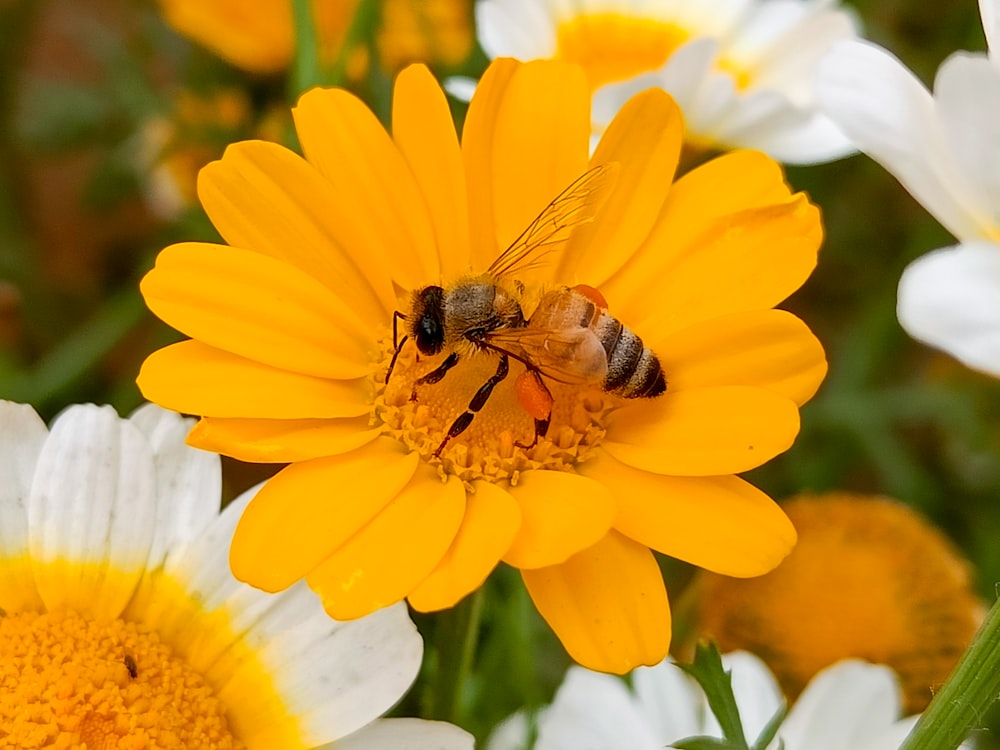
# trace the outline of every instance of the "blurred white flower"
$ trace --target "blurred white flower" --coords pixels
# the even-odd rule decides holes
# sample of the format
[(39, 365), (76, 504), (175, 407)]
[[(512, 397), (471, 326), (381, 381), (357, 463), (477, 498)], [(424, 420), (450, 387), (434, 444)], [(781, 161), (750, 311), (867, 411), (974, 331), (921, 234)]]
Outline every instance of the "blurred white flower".
[[(511, 56), (522, 60), (553, 58), (582, 64), (594, 91), (592, 113), (595, 135), (600, 133), (619, 109), (635, 92), (661, 86), (677, 100), (685, 117), (688, 142), (694, 147), (759, 149), (786, 163), (815, 163), (839, 158), (854, 151), (848, 141), (815, 106), (812, 82), (815, 65), (834, 41), (856, 36), (854, 17), (832, 0), (512, 0), (478, 0), (475, 10), (480, 44), (490, 57)], [(458, 96), (459, 87), (448, 86)]]
[(930, 252), (909, 265), (900, 280), (897, 312), (901, 324), (914, 338), (946, 351), (969, 366), (1000, 377), (1000, 62), (996, 46), (1000, 45), (1000, 1), (981, 0), (980, 7), (990, 53), (955, 52), (940, 67), (935, 78), (933, 95), (897, 58), (876, 45), (855, 41), (838, 42), (817, 68), (817, 93), (821, 106), (858, 148), (886, 168), (961, 244)]
[[(551, 705), (537, 714), (535, 750), (661, 750), (684, 738), (700, 735), (722, 738), (722, 732), (696, 682), (667, 660), (656, 666), (633, 670), (631, 688), (616, 677), (571, 666)], [(897, 750), (916, 720), (916, 716), (900, 721), (901, 695), (896, 677), (890, 668), (847, 659), (818, 673), (790, 710), (768, 750), (776, 750), (783, 741), (785, 750)], [(770, 670), (756, 657), (743, 651), (724, 655), (723, 664), (732, 675), (733, 691), (748, 742), (754, 742), (784, 701)], [(529, 718), (524, 714), (517, 714), (496, 729), (486, 750), (523, 750), (530, 742)]]

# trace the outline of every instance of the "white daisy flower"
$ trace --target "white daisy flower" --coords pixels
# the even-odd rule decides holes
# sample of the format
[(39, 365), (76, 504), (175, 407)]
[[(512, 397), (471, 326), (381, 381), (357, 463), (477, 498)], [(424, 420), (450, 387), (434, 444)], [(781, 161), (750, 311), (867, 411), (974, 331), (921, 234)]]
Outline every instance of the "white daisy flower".
[[(855, 18), (832, 0), (526, 0), (479, 0), (475, 8), (480, 44), (490, 57), (509, 56), (521, 59), (556, 58), (582, 64), (594, 91), (592, 112), (595, 134), (600, 134), (624, 103), (640, 90), (660, 86), (676, 99), (684, 114), (688, 143), (696, 148), (750, 148), (763, 150), (779, 161), (804, 164), (834, 160), (854, 151), (849, 142), (815, 106), (812, 82), (815, 65), (835, 40), (856, 37)], [(460, 94), (461, 86), (448, 89)]]
[(961, 244), (930, 252), (909, 265), (900, 280), (897, 311), (902, 326), (915, 338), (949, 353), (969, 366), (1000, 377), (1000, 62), (997, 49), (1000, 44), (1000, 1), (981, 0), (980, 6), (990, 54), (958, 52), (950, 56), (937, 71), (933, 94), (896, 58), (877, 45), (855, 41), (837, 43), (817, 69), (817, 93), (823, 109), (861, 150), (887, 169)]
[[(696, 682), (667, 660), (653, 667), (638, 668), (631, 673), (631, 689), (619, 678), (571, 666), (553, 701), (535, 717), (537, 736), (533, 750), (661, 750), (684, 738), (699, 735), (722, 738), (722, 732)], [(897, 750), (917, 718), (900, 720), (901, 694), (895, 675), (889, 668), (848, 659), (819, 672), (792, 706), (768, 750), (776, 750), (783, 742), (785, 750)], [(758, 658), (744, 651), (723, 655), (724, 667), (731, 672), (734, 695), (748, 742), (754, 742), (785, 700), (772, 674)], [(487, 750), (522, 750), (530, 745), (529, 718), (520, 713), (498, 727), (490, 739)]]
[(377, 719), (401, 697), (419, 671), (423, 643), (401, 604), (351, 622), (336, 622), (325, 615), (316, 597), (302, 586), (271, 596), (238, 583), (230, 574), (227, 557), (231, 534), (253, 491), (245, 494), (219, 514), (220, 480), (218, 457), (183, 445), (191, 424), (174, 414), (146, 405), (125, 421), (109, 407), (69, 407), (48, 430), (30, 406), (0, 402), (0, 674), (0, 733), (5, 747), (50, 748), (306, 749), (338, 740), (337, 748), (372, 750), (403, 746), (420, 750), (471, 750), (473, 738), (454, 726), (431, 722)]

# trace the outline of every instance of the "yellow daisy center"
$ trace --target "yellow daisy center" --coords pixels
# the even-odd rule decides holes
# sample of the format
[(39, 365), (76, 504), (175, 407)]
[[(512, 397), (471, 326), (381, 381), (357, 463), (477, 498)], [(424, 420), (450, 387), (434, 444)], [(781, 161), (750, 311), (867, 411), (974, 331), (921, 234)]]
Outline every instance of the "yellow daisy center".
[(46, 613), (21, 612), (0, 616), (0, 727), (5, 743), (21, 748), (88, 748), (92, 750), (140, 750), (144, 748), (221, 749), (246, 747), (230, 731), (222, 703), (202, 677), (151, 632), (139, 625), (119, 619), (97, 623), (69, 610)]
[[(661, 68), (680, 46), (694, 38), (695, 33), (675, 23), (655, 19), (631, 17), (615, 13), (598, 13), (589, 15), (577, 15), (564, 20), (557, 26), (557, 47), (556, 58), (583, 66), (593, 90), (611, 83), (623, 81)], [(737, 88), (743, 90), (751, 84), (751, 73), (733, 60), (721, 56), (716, 62), (718, 69), (729, 74), (733, 78)]]
[(691, 37), (685, 29), (674, 24), (656, 20), (630, 17), (614, 13), (600, 13), (591, 15), (580, 15), (569, 18), (560, 23), (557, 29), (557, 58), (581, 65), (585, 70), (592, 87), (597, 88), (606, 84), (625, 80), (660, 68), (679, 47)]
[(773, 670), (786, 692), (794, 698), (818, 671), (842, 659), (853, 657), (891, 666), (901, 678), (907, 713), (923, 711), (937, 686), (941, 686), (975, 632), (982, 615), (982, 605), (970, 589), (968, 568), (939, 532), (906, 507), (886, 499), (837, 494), (816, 498), (800, 498), (783, 506), (800, 535), (795, 550), (775, 571), (760, 578), (741, 580), (706, 574), (699, 590), (699, 620), (702, 633), (715, 639), (723, 650), (747, 649), (761, 656)]
[[(579, 387), (546, 382), (553, 398), (550, 424), (545, 435), (529, 448), (534, 436), (534, 420), (521, 405), (517, 396), (517, 379), (525, 367), (511, 360), (509, 375), (498, 384), (482, 410), (477, 413), (467, 429), (447, 443), (440, 455), (439, 471), (444, 475), (455, 475), (467, 482), (479, 479), (516, 484), (521, 472), (534, 469), (569, 470), (589, 457), (605, 434), (605, 419), (621, 400), (594, 387)], [(498, 357), (487, 353), (469, 354), (438, 383), (417, 385), (414, 398), (414, 381), (436, 368), (447, 353), (433, 358), (418, 356), (415, 345), (407, 344), (398, 357), (388, 385), (383, 382), (393, 351), (390, 335), (382, 344), (383, 358), (374, 375), (376, 389), (375, 416), (390, 434), (429, 461), (436, 461), (434, 456), (456, 418), (465, 412), (477, 391), (497, 371)]]

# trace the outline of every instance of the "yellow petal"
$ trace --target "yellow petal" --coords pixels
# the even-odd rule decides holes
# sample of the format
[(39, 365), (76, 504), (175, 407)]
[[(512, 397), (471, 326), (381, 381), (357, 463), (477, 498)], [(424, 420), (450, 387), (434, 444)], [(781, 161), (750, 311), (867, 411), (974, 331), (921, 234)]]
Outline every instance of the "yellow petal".
[(598, 287), (627, 262), (642, 245), (663, 205), (677, 164), (683, 139), (683, 122), (678, 107), (666, 93), (658, 89), (650, 89), (629, 99), (605, 132), (590, 162), (592, 166), (614, 162), (621, 165), (616, 187), (593, 223), (579, 227), (569, 242), (556, 278), (583, 282)]
[(397, 77), (393, 97), (392, 125), (394, 141), (408, 164), (424, 197), (435, 235), (443, 276), (447, 278), (469, 271), (469, 229), (465, 179), (460, 148), (451, 113), (444, 93), (428, 69), (420, 64), (404, 69)]
[(668, 600), (659, 567), (648, 549), (612, 531), (595, 545), (584, 550), (560, 565), (521, 572), (526, 586), (537, 609), (556, 634), (572, 658), (589, 669), (622, 674), (638, 666), (656, 664), (666, 656), (670, 644), (671, 622)]
[(338, 620), (356, 619), (401, 600), (437, 566), (451, 545), (460, 526), (466, 507), (466, 494), (462, 481), (452, 475), (443, 484), (435, 471), (425, 466), (404, 490), (367, 525), (307, 576), (308, 585), (319, 594), (329, 615)]
[(376, 439), (382, 432), (382, 427), (370, 428), (370, 416), (366, 414), (358, 417), (337, 419), (250, 419), (206, 417), (200, 420), (191, 431), (187, 439), (188, 444), (201, 449), (226, 455), (246, 462), (289, 463), (350, 452)]
[(153, 313), (182, 332), (209, 345), (284, 370), (328, 378), (358, 378), (369, 372), (369, 351), (374, 345), (374, 336), (353, 311), (316, 280), (292, 266), (265, 255), (229, 247), (196, 243), (181, 243), (166, 248), (158, 255), (155, 267), (141, 281), (141, 292)]
[(386, 267), (373, 250), (344, 231), (339, 216), (338, 195), (316, 170), (298, 155), (276, 144), (259, 141), (246, 141), (229, 146), (221, 160), (209, 164), (199, 172), (198, 195), (212, 222), (230, 245), (268, 254), (297, 268), (321, 282), (366, 322), (383, 322), (395, 307), (395, 296)]
[(385, 507), (407, 484), (417, 468), (418, 456), (414, 453), (404, 453), (397, 441), (385, 437), (348, 454), (292, 464), (268, 481), (248, 505), (235, 531), (230, 551), (230, 563), (233, 574), (240, 580), (269, 592), (283, 590), (315, 568)]
[(813, 396), (828, 370), (822, 345), (802, 321), (790, 313), (780, 310), (760, 310), (721, 317), (693, 325), (657, 341), (646, 342), (657, 354), (666, 375), (669, 389), (677, 391), (693, 388), (729, 385), (748, 385), (775, 391), (801, 405)]
[(583, 473), (608, 487), (616, 499), (618, 510), (614, 526), (621, 533), (639, 543), (675, 558), (721, 574), (742, 577), (761, 575), (775, 568), (791, 550), (796, 540), (795, 529), (785, 514), (772, 499), (742, 479), (732, 476), (706, 477), (679, 477), (654, 474), (627, 466), (604, 454), (580, 467)]
[(662, 248), (665, 255), (658, 261), (635, 264), (622, 271), (641, 283), (623, 298), (619, 298), (620, 288), (604, 289), (605, 295), (614, 300), (617, 308), (622, 299), (624, 310), (615, 313), (649, 339), (658, 338), (699, 322), (731, 313), (772, 308), (804, 283), (815, 266), (822, 235), (819, 213), (804, 195), (797, 195), (785, 203), (746, 211), (724, 217), (709, 225), (685, 247)]
[[(587, 170), (590, 129), (590, 93), (584, 73), (578, 66), (552, 61), (532, 61), (518, 68), (509, 82), (498, 110), (492, 155), (493, 205), (497, 241), (500, 248), (508, 247), (558, 195)], [(557, 259), (553, 257), (553, 263), (540, 278), (551, 278)], [(534, 273), (519, 273), (520, 280), (530, 280)], [(481, 175), (469, 179), (483, 179)]]
[(522, 64), (510, 58), (499, 58), (491, 63), (482, 76), (470, 103), (463, 128), (461, 144), (469, 204), (470, 253), (472, 269), (484, 270), (498, 254), (496, 227), (494, 217), (493, 148), (497, 125), (497, 116), (506, 90), (514, 74)]
[(345, 246), (378, 259), (396, 282), (405, 290), (440, 281), (440, 271), (434, 233), (423, 196), (404, 158), (375, 116), (362, 101), (349, 92), (338, 89), (313, 89), (302, 96), (292, 113), (305, 156), (326, 178), (333, 188), (335, 203), (326, 210)]
[(418, 611), (425, 612), (441, 610), (453, 606), (466, 595), (482, 585), (512, 541), (521, 521), (520, 507), (509, 494), (490, 482), (479, 481), (474, 483), (475, 492), (468, 495), (464, 518), (452, 545), (433, 572), (413, 589), (408, 596), (409, 604)]
[(373, 396), (369, 379), (333, 380), (281, 370), (206, 345), (198, 341), (187, 340), (154, 352), (143, 363), (137, 380), (140, 390), (147, 399), (166, 408), (184, 413), (220, 417), (250, 417), (276, 419), (351, 417), (367, 414), (370, 410)]
[(757, 467), (790, 447), (799, 429), (798, 407), (788, 398), (764, 389), (740, 386), (726, 386), (671, 392), (669, 386), (666, 394), (649, 402), (623, 408), (611, 416), (603, 448), (623, 463), (658, 474), (684, 476), (712, 476), (738, 473)]
[(615, 512), (614, 502), (608, 489), (599, 483), (577, 474), (566, 472), (540, 470), (521, 473), (517, 485), (508, 489), (521, 509), (521, 525), (511, 545), (503, 556), (504, 562), (516, 568), (539, 568), (560, 563), (603, 537), (611, 526)]

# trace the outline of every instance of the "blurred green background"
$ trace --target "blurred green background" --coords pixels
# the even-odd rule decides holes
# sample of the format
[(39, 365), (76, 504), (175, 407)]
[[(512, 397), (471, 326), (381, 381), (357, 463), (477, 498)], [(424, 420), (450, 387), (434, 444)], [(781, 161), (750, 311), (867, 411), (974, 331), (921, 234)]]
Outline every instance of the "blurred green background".
[[(47, 420), (74, 402), (110, 403), (125, 415), (141, 402), (133, 380), (145, 355), (178, 337), (146, 312), (136, 283), (163, 245), (182, 239), (215, 239), (214, 231), (195, 204), (166, 209), (149, 195), (157, 190), (150, 177), (156, 153), (169, 152), (172, 143), (196, 143), (190, 162), (216, 158), (227, 141), (261, 135), (290, 139), (285, 113), (296, 86), (281, 75), (250, 75), (230, 66), (167, 27), (154, 2), (138, 0), (0, 0), (0, 397), (32, 403)], [(827, 238), (816, 273), (787, 305), (813, 328), (827, 347), (831, 372), (817, 397), (802, 410), (802, 433), (791, 451), (747, 477), (776, 498), (835, 488), (885, 494), (907, 502), (933, 520), (974, 563), (980, 594), (992, 603), (1000, 573), (1000, 383), (969, 371), (949, 358), (911, 341), (897, 324), (894, 311), (896, 283), (909, 260), (953, 241), (886, 172), (861, 155), (834, 164), (787, 170), (790, 184), (808, 192), (824, 211)], [(568, 660), (535, 613), (515, 573), (505, 568), (494, 575), (486, 594), (445, 615), (417, 618), (430, 645), (421, 679), (398, 713), (455, 718), (480, 736), (515, 708), (549, 701)], [(926, 3), (915, 0), (854, 2), (869, 38), (889, 48), (927, 83), (946, 55), (957, 49), (982, 50), (985, 46), (975, 1)], [(374, 45), (376, 14), (353, 30), (369, 62), (347, 80), (383, 116), (387, 113), (392, 71), (381, 68)], [(226, 462), (227, 491), (232, 495), (275, 469)], [(472, 672), (460, 687), (445, 679), (462, 648), (477, 648)], [(180, 91), (225, 102), (204, 116), (178, 106)], [(479, 73), (486, 59), (474, 48), (463, 62), (436, 66), (439, 73)], [(663, 562), (673, 598), (691, 575), (683, 565)], [(484, 607), (478, 643), (464, 642), (464, 622), (476, 607)], [(162, 144), (163, 122), (174, 138)]]

